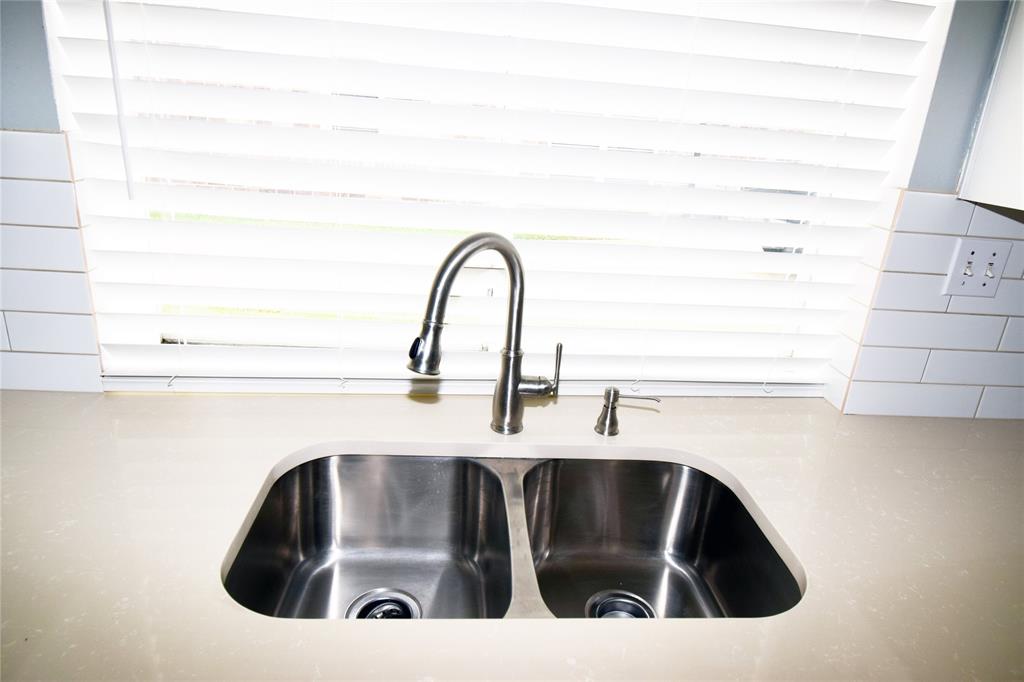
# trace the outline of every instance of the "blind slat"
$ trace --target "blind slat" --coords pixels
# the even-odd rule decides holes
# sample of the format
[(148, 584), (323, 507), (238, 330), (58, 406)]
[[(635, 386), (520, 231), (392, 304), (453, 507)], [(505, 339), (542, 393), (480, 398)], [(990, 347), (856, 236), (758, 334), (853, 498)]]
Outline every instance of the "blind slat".
[[(275, 377), (298, 378), (333, 377), (425, 380), (403, 368), (406, 350), (386, 352), (357, 349), (347, 349), (259, 348), (203, 346), (107, 344), (101, 349), (105, 374), (115, 376), (220, 377)], [(821, 383), (827, 361), (811, 358), (783, 358), (767, 360), (755, 358), (686, 358), (631, 355), (604, 355), (566, 354), (563, 360), (563, 377), (572, 376), (574, 380), (617, 381), (631, 382), (642, 378), (665, 377), (659, 380), (739, 382), (747, 381), (749, 376), (770, 377), (773, 383)], [(479, 379), (496, 373), (497, 360), (496, 353), (445, 351), (445, 375), (446, 379)], [(554, 356), (534, 352), (524, 359), (524, 372), (542, 374), (550, 371)]]

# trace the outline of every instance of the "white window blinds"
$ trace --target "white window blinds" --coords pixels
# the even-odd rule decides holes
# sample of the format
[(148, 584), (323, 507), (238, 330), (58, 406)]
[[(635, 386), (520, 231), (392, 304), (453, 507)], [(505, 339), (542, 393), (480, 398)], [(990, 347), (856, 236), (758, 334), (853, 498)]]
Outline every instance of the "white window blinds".
[[(62, 101), (72, 118), (71, 141), (105, 376), (404, 379), (407, 344), (416, 335), (434, 270), (452, 245), (471, 232), (496, 231), (514, 240), (526, 266), (525, 372), (549, 373), (555, 342), (564, 341), (566, 380), (818, 384), (832, 355), (865, 252), (892, 215), (884, 200), (921, 126), (914, 108), (930, 91), (934, 76), (924, 55), (944, 37), (948, 15), (932, 5), (891, 1), (755, 2), (594, 1), (557, 3), (305, 2), (214, 0), (109, 3), (110, 47), (102, 2), (49, 1), (47, 17)], [(445, 334), (444, 378), (494, 380), (503, 331), (507, 277), (498, 258), (476, 257), (457, 280)]]

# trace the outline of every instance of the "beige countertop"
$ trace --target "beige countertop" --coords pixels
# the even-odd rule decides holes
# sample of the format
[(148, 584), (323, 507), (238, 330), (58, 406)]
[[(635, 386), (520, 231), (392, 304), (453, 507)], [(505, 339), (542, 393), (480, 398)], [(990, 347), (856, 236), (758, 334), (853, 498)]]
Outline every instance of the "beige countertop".
[[(843, 416), (819, 399), (671, 398), (657, 407), (620, 408), (622, 435), (606, 441), (591, 430), (600, 407), (599, 398), (561, 398), (555, 403), (527, 408), (524, 434), (504, 438), (488, 431), (490, 397), (314, 396), (66, 394), (2, 392), (2, 675), (4, 679), (311, 679), (320, 678), (441, 679), (920, 678), (1024, 678), (1024, 422)], [(322, 441), (476, 442), (493, 455), (512, 444), (580, 445), (598, 458), (621, 446), (675, 448), (727, 470), (740, 482), (801, 563), (808, 585), (802, 601), (787, 613), (763, 619), (670, 619), (647, 621), (538, 620), (364, 621), (274, 619), (236, 605), (220, 584), (220, 569), (228, 548), (272, 467), (291, 453)]]

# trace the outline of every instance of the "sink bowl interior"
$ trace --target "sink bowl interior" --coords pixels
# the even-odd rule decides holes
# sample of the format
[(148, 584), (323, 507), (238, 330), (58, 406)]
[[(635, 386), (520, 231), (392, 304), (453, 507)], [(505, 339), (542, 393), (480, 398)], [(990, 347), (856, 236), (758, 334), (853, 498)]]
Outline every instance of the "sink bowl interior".
[(225, 576), (225, 588), (243, 606), (269, 616), (307, 618), (343, 618), (348, 617), (501, 618), (511, 601), (510, 542), (501, 479), (480, 464), (465, 458), (339, 455), (309, 461), (288, 471), (274, 482), (258, 510)]
[(542, 596), (549, 610), (559, 617), (768, 617), (793, 607), (801, 598), (800, 586), (744, 505), (729, 488), (708, 474), (684, 465), (653, 461), (555, 459), (537, 464), (525, 476), (524, 490), (531, 549)]

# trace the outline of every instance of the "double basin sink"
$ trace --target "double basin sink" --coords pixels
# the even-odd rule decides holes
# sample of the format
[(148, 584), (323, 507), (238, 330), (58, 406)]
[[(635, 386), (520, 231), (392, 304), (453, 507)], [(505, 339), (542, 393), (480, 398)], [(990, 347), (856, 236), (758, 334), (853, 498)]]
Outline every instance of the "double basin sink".
[(801, 599), (803, 578), (799, 565), (750, 500), (745, 504), (731, 488), (711, 475), (686, 464), (663, 460), (333, 454), (279, 467), (284, 473), (267, 481), (230, 550), (221, 574), (228, 593), (241, 605), (264, 615), (288, 618), (501, 618), (505, 617), (614, 618), (764, 617), (787, 611)]

